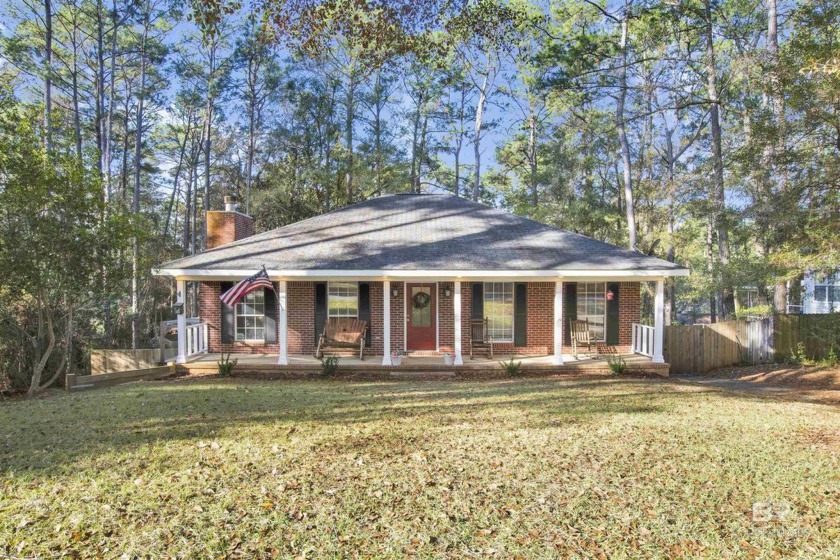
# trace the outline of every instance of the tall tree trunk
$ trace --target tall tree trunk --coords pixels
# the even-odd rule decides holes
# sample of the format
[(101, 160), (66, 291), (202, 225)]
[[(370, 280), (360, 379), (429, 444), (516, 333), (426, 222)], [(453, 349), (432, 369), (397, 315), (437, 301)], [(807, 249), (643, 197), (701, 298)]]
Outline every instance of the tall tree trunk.
[(529, 177), (531, 200), (534, 210), (536, 210), (539, 202), (538, 189), (537, 147), (536, 140), (536, 117), (532, 100), (532, 96), (529, 95), (529, 111), (528, 126), (529, 130), (528, 149)]
[[(714, 241), (714, 229), (715, 229), (713, 216), (709, 215), (707, 223), (706, 254), (706, 272), (708, 278), (713, 278), (714, 270), (714, 251), (713, 247)], [(717, 323), (717, 308), (716, 303), (717, 299), (714, 293), (710, 293), (709, 296), (710, 318), (711, 323)]]
[(44, 129), (45, 147), (49, 153), (52, 149), (52, 118), (51, 114), (52, 106), (52, 4), (51, 0), (44, 0), (45, 13), (44, 17), (45, 27), (45, 81), (44, 104)]
[(116, 54), (118, 31), (117, 0), (113, 0), (112, 7), (112, 30), (111, 37), (110, 70), (107, 107), (107, 113), (104, 140), (104, 164), (106, 176), (106, 187), (107, 199), (110, 203), (113, 195), (112, 172), (111, 168), (112, 160), (112, 154), (113, 136), (112, 138), (114, 106), (116, 63)]
[(628, 245), (631, 250), (636, 250), (637, 244), (637, 233), (635, 217), (635, 207), (633, 195), (631, 161), (629, 143), (627, 138), (624, 111), (627, 89), (628, 37), (628, 28), (630, 13), (629, 8), (625, 3), (624, 16), (621, 22), (621, 39), (620, 43), (622, 67), (620, 71), (618, 97), (616, 107), (616, 119), (621, 149), (622, 168), (628, 237)]
[[(208, 47), (210, 57), (208, 75), (205, 112), (206, 120), (205, 126), (204, 167), (204, 196), (203, 198), (205, 215), (211, 208), (211, 185), (210, 166), (212, 142), (212, 123), (214, 110), (216, 59), (216, 46), (215, 39), (211, 39), (212, 44)], [(203, 243), (206, 243), (207, 235), (207, 224), (205, 218), (203, 232)]]
[(706, 64), (708, 94), (710, 102), (711, 141), (713, 170), (711, 185), (712, 189), (711, 197), (713, 208), (714, 223), (718, 239), (718, 256), (721, 269), (721, 306), (720, 313), (724, 318), (734, 312), (734, 291), (730, 283), (729, 276), (730, 252), (728, 230), (725, 218), (725, 194), (720, 115), (720, 102), (717, 79), (713, 33), (713, 24), (711, 4), (711, 0), (706, 0), (705, 6)]
[(82, 159), (82, 146), (81, 119), (79, 101), (78, 74), (78, 48), (76, 35), (78, 30), (77, 19), (77, 9), (74, 4), (73, 13), (72, 48), (73, 52), (71, 80), (72, 80), (72, 100), (74, 112), (73, 118), (74, 122), (74, 136), (76, 152), (76, 157), (80, 162)]
[(197, 151), (195, 145), (191, 149), (191, 156), (189, 162), (188, 175), (186, 183), (185, 202), (182, 243), (184, 254), (188, 254), (190, 245), (191, 229), (192, 200), (193, 192), (193, 180), (196, 169)]
[(345, 127), (346, 141), (348, 153), (345, 174), (345, 184), (347, 203), (352, 204), (354, 195), (353, 178), (354, 154), (354, 141), (353, 126), (355, 118), (355, 99), (356, 81), (355, 72), (351, 67), (348, 86), (345, 95), (345, 106), (346, 110), (345, 121)]
[[(132, 201), (132, 213), (136, 219), (139, 214), (142, 158), (143, 123), (146, 80), (146, 67), (147, 63), (146, 48), (148, 35), (150, 2), (147, 0), (145, 8), (143, 33), (141, 42), (140, 63), (140, 81), (136, 114), (136, 130), (134, 148), (134, 185)], [(131, 303), (132, 315), (131, 327), (132, 333), (132, 348), (136, 350), (139, 346), (139, 263), (139, 240), (135, 234), (133, 241), (132, 266)]]
[[(96, 5), (97, 30), (96, 39), (96, 57), (97, 69), (95, 83), (95, 135), (97, 150), (97, 169), (102, 180), (105, 181), (104, 172), (104, 148), (103, 144), (104, 130), (104, 88), (105, 72), (104, 57), (103, 0), (97, 0)], [(109, 201), (106, 184), (103, 194), (106, 205)]]
[[(675, 225), (675, 209), (676, 205), (675, 194), (675, 162), (672, 130), (666, 127), (665, 133), (666, 171), (667, 188), (668, 196), (667, 217), (668, 221), (667, 228), (667, 241), (666, 250), (667, 260), (672, 263), (675, 262), (675, 247), (674, 243)], [(669, 278), (665, 286), (666, 291), (665, 304), (665, 324), (670, 325), (674, 316), (675, 302), (675, 282), (673, 278)]]
[(460, 156), (464, 138), (466, 134), (465, 119), (466, 98), (467, 92), (466, 87), (461, 87), (461, 96), (458, 115), (459, 127), (457, 131), (454, 152), (455, 157), (454, 166), (454, 191), (456, 196), (460, 197), (461, 193), (460, 188), (461, 179), (460, 178)]
[(383, 183), (382, 179), (384, 160), (382, 150), (382, 117), (381, 115), (384, 103), (384, 89), (381, 79), (381, 69), (376, 74), (374, 86), (374, 120), (373, 124), (374, 146), (375, 186), (375, 191), (378, 195), (382, 195)]
[(418, 164), (417, 183), (417, 193), (421, 193), (422, 189), (423, 165), (426, 160), (427, 144), (429, 113), (424, 112), (423, 123), (421, 128), (420, 139)]
[(419, 176), (419, 161), (420, 157), (419, 148), (419, 143), (422, 113), (425, 101), (422, 91), (418, 100), (413, 118), (412, 147), (411, 178), (411, 184), (412, 192), (416, 193), (420, 193)]
[(259, 69), (259, 65), (257, 61), (253, 59), (248, 61), (248, 143), (246, 157), (246, 182), (245, 213), (250, 215), (252, 178), (252, 173), (255, 150), (256, 126), (257, 83)]
[(163, 235), (162, 238), (165, 243), (168, 237), (169, 227), (175, 203), (179, 189), (179, 179), (182, 168), (186, 150), (190, 135), (192, 134), (191, 128), (192, 124), (192, 111), (188, 115), (188, 119), (183, 141), (179, 146), (179, 157), (173, 180), (173, 190), (170, 198)]
[[(786, 129), (785, 102), (783, 88), (781, 81), (780, 70), (778, 34), (778, 17), (777, 0), (767, 0), (768, 15), (767, 36), (767, 50), (769, 58), (770, 68), (768, 84), (770, 89), (769, 93), (774, 117), (774, 137), (768, 145), (769, 166), (773, 177), (777, 183), (777, 194), (783, 194), (787, 189), (787, 176), (785, 159), (786, 151)], [(783, 280), (775, 284), (773, 294), (773, 308), (780, 313), (785, 313), (787, 309), (787, 283)], [(779, 163), (780, 155), (783, 161)]]
[(480, 141), (483, 123), (483, 114), (487, 96), (487, 90), (492, 63), (488, 61), (488, 66), (482, 80), (482, 85), (479, 89), (479, 98), (476, 110), (473, 141), (474, 147), (475, 171), (474, 182), (472, 192), (472, 201), (479, 201), (481, 178), (481, 162)]

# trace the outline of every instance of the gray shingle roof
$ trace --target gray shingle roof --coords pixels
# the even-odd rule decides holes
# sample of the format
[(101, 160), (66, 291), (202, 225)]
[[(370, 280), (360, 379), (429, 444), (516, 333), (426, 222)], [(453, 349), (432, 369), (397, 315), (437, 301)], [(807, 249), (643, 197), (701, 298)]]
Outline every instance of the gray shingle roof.
[(198, 254), (162, 264), (161, 269), (255, 270), (264, 265), (269, 270), (391, 270), (516, 271), (564, 270), (683, 271), (682, 266), (520, 217), (505, 211), (449, 195), (389, 195), (376, 198), (263, 233)]

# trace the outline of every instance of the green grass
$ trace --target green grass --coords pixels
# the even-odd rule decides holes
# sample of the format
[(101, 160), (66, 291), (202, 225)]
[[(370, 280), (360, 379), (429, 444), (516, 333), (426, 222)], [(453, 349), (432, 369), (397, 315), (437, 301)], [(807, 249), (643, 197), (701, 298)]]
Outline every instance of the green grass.
[[(834, 558), (840, 556), (840, 410), (831, 407), (740, 396), (663, 381), (620, 378), (568, 378), (432, 382), (252, 381), (239, 379), (140, 383), (87, 393), (0, 404), (0, 556), (43, 557), (76, 552), (76, 556), (129, 557), (473, 557), (771, 557)], [(754, 502), (787, 503), (791, 509), (786, 519), (771, 523), (754, 521), (751, 514)]]

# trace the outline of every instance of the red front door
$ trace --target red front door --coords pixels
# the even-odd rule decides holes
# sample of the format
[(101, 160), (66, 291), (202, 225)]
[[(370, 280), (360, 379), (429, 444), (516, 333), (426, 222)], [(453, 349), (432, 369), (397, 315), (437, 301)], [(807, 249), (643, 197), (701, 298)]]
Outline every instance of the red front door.
[(436, 297), (436, 284), (425, 283), (407, 283), (406, 286), (407, 350), (436, 350), (436, 312), (437, 308)]

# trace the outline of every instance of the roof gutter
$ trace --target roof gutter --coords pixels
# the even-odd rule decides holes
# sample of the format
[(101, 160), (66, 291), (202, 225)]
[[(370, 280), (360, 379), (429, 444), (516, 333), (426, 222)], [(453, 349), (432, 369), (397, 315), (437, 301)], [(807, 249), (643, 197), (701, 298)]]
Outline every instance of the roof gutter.
[[(403, 270), (267, 270), (269, 277), (275, 279), (319, 280), (340, 278), (353, 279), (396, 279), (463, 280), (495, 278), (502, 279), (528, 278), (537, 281), (556, 281), (566, 279), (626, 279), (630, 281), (643, 281), (656, 280), (666, 277), (677, 277), (688, 276), (691, 272), (686, 268), (672, 269), (600, 270)], [(158, 268), (152, 270), (152, 274), (158, 276), (170, 276), (186, 280), (223, 280), (240, 279), (252, 275), (255, 270), (231, 269), (192, 269)]]

